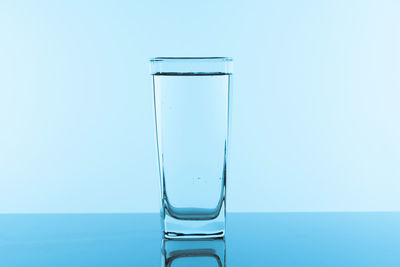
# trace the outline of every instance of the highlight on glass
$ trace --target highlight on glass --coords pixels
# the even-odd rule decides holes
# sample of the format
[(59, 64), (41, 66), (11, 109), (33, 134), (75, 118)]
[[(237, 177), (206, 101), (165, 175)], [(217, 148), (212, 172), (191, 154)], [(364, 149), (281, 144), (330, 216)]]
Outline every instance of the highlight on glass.
[(161, 190), (161, 210), (162, 226), (165, 238), (171, 239), (204, 238), (219, 238), (225, 235), (227, 165), (229, 146), (229, 134), (231, 115), (231, 99), (232, 59), (225, 57), (180, 58), (158, 57), (150, 60), (153, 84), (156, 138)]

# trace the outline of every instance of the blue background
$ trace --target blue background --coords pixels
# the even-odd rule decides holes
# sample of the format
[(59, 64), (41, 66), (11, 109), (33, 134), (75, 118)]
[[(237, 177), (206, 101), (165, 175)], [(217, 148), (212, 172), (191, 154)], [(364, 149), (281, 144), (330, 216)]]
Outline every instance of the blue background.
[(400, 3), (395, 1), (140, 1), (0, 1), (0, 212), (156, 212), (159, 207), (159, 184), (156, 161), (151, 81), (148, 60), (152, 56), (232, 56), (235, 61), (231, 162), (228, 179), (228, 211), (400, 211), (400, 104)]

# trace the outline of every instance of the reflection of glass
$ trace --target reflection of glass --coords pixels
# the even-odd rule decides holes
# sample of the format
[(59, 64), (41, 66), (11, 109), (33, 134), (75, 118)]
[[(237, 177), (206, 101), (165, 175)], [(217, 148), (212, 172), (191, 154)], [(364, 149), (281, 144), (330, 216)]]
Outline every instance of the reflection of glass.
[(229, 134), (230, 102), (230, 91), (232, 59), (228, 58), (155, 58), (151, 60), (153, 84), (159, 169), (161, 181), (163, 230), (166, 238), (174, 239), (183, 238), (215, 238), (225, 236), (225, 198), (226, 168)]
[(172, 240), (164, 239), (162, 245), (162, 267), (170, 267), (187, 266), (194, 267), (198, 266), (205, 267), (209, 267), (213, 266), (220, 267), (225, 267), (225, 239), (205, 240), (191, 240), (193, 241)]

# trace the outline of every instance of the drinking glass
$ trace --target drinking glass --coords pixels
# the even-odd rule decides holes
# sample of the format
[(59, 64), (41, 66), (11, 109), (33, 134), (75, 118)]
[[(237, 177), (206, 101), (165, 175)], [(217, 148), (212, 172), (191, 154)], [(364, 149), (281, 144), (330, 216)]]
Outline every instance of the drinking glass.
[(161, 191), (161, 212), (162, 226), (165, 238), (174, 239), (197, 238), (219, 238), (225, 236), (225, 203), (229, 136), (229, 128), (231, 113), (230, 103), (231, 95), (232, 59), (224, 57), (180, 58), (157, 57), (150, 60), (153, 83), (156, 137)]

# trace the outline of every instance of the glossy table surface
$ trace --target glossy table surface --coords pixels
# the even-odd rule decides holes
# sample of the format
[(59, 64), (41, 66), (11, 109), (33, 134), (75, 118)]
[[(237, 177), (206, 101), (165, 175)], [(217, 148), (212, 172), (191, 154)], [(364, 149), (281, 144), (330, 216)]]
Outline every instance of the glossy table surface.
[[(227, 231), (223, 250), (224, 258), (220, 263), (212, 257), (202, 257), (202, 253), (209, 251), (202, 249), (193, 249), (193, 244), (180, 242), (180, 249), (188, 247), (187, 259), (182, 257), (170, 262), (170, 266), (267, 266), (400, 266), (400, 213), (232, 213), (227, 215)], [(50, 215), (46, 214), (32, 215), (5, 214), (0, 216), (0, 267), (15, 266), (165, 266), (165, 251), (160, 232), (160, 218), (158, 214), (62, 214)]]

